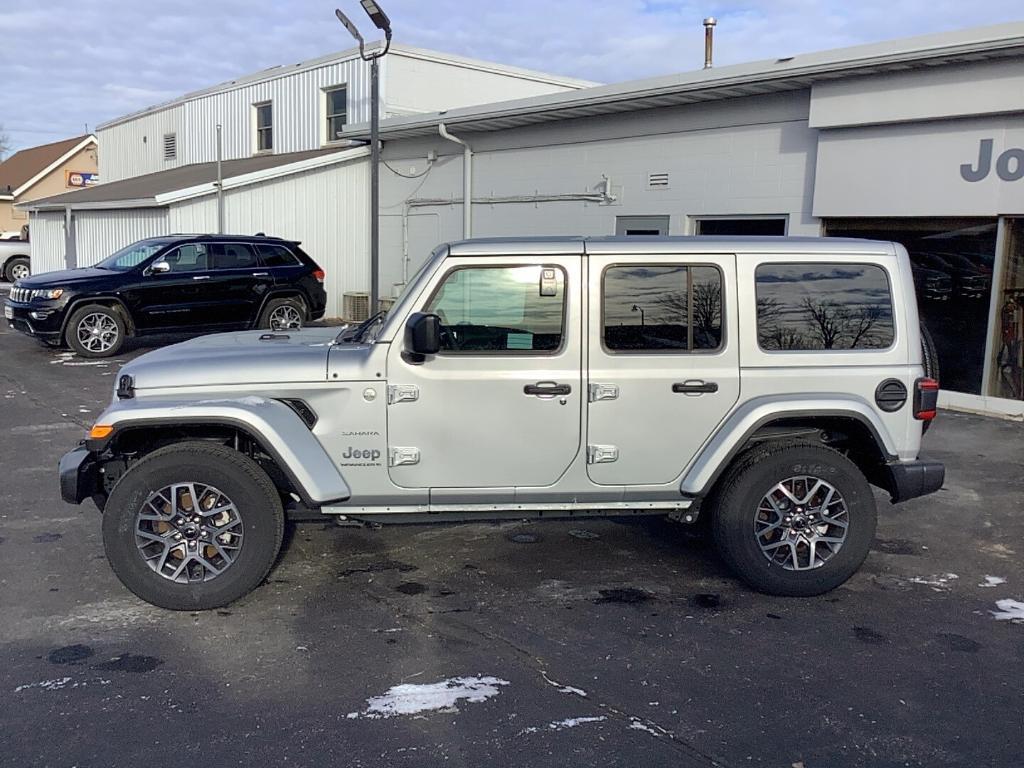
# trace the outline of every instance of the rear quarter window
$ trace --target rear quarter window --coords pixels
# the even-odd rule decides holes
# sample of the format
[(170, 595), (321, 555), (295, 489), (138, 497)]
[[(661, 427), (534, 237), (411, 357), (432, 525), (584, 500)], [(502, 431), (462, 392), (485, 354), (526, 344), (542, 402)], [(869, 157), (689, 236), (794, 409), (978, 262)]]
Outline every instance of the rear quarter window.
[(759, 265), (755, 271), (758, 344), (765, 351), (879, 350), (891, 347), (895, 336), (892, 296), (888, 276), (883, 267), (867, 264), (780, 263)]
[(268, 267), (276, 267), (297, 266), (301, 264), (300, 260), (286, 247), (282, 245), (261, 243), (256, 246), (264, 265)]

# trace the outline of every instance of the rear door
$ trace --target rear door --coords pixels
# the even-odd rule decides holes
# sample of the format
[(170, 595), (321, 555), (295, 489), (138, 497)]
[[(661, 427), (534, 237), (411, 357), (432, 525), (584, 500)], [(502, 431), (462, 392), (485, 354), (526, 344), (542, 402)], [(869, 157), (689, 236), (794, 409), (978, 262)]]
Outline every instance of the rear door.
[(675, 479), (739, 399), (739, 363), (737, 334), (734, 254), (678, 255), (661, 253), (621, 255), (604, 253), (589, 255), (588, 278), (590, 299), (588, 345), (589, 364), (587, 418), (588, 475), (599, 485), (662, 485)]
[(248, 243), (234, 242), (211, 243), (211, 265), (208, 296), (212, 302), (204, 310), (211, 324), (222, 326), (245, 327), (254, 323), (264, 298), (275, 283), (271, 270), (261, 264), (254, 249)]

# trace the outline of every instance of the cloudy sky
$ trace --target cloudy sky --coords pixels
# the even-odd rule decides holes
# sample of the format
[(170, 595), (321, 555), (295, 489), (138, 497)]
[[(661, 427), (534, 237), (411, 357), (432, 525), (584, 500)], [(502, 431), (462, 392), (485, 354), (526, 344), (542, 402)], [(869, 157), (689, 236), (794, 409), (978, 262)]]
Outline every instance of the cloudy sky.
[[(80, 134), (98, 123), (194, 90), (277, 64), (293, 63), (349, 47), (351, 40), (332, 15), (336, 4), (366, 26), (357, 0), (178, 0), (0, 0), (0, 71), (3, 75), (0, 123), (15, 149)], [(702, 17), (717, 16), (716, 64), (733, 63), (1024, 18), (1021, 0), (739, 0), (732, 2), (675, 0), (381, 0), (392, 20), (398, 42), (607, 83), (697, 68), (702, 64)]]

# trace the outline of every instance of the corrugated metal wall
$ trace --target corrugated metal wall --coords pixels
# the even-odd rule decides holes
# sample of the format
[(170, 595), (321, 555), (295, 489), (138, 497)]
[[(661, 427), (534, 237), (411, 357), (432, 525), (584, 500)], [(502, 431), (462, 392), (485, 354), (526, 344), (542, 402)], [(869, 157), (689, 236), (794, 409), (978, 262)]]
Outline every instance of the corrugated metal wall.
[[(369, 204), (367, 196), (369, 165), (365, 158), (347, 164), (326, 167), (225, 192), (225, 231), (238, 234), (254, 234), (258, 232), (302, 241), (302, 247), (326, 272), (325, 286), (328, 296), (327, 317), (337, 317), (341, 314), (342, 294), (347, 291), (367, 291), (369, 286)], [(216, 197), (208, 196), (171, 205), (168, 215), (169, 232), (216, 232)]]
[(64, 212), (46, 212), (40, 213), (32, 212), (30, 216), (31, 250), (31, 268), (33, 274), (65, 268), (65, 245)]
[[(253, 103), (270, 100), (273, 104), (274, 152), (279, 153), (309, 150), (323, 146), (324, 114), (321, 102), (323, 89), (339, 85), (348, 85), (348, 122), (369, 121), (369, 66), (357, 58), (287, 74), (287, 67), (274, 79), (241, 86), (234, 89), (195, 98), (184, 103), (98, 131), (100, 172), (103, 181), (108, 182), (194, 163), (214, 161), (216, 157), (216, 124), (223, 125), (223, 157), (232, 159), (252, 156), (254, 149)], [(163, 159), (163, 134), (177, 132), (177, 158), (171, 162)]]
[(139, 240), (168, 233), (167, 212), (162, 208), (138, 209), (79, 211), (73, 212), (76, 239), (77, 266), (90, 266), (105, 258), (121, 248)]

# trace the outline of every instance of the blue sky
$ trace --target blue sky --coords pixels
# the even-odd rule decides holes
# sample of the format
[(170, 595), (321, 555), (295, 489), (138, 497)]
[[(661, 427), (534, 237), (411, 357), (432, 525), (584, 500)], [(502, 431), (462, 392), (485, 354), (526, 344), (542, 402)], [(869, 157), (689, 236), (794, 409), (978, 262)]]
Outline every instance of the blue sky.
[[(357, 0), (218, 0), (167, 2), (144, 0), (1, 0), (0, 15), (1, 124), (15, 149), (77, 135), (101, 122), (209, 85), (276, 64), (292, 63), (349, 47), (351, 40), (332, 15), (336, 3), (369, 32)], [(610, 82), (699, 68), (702, 63), (702, 17), (717, 16), (716, 63), (727, 64), (1024, 18), (1021, 0), (752, 0), (741, 2), (670, 0), (420, 0), (381, 0), (393, 21), (398, 42), (582, 78)]]

